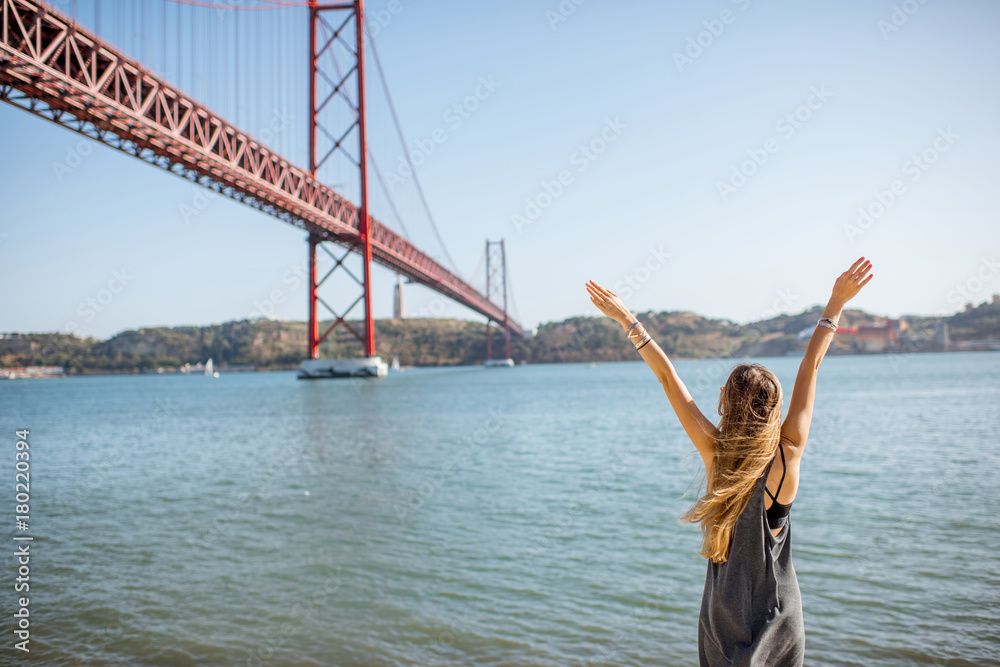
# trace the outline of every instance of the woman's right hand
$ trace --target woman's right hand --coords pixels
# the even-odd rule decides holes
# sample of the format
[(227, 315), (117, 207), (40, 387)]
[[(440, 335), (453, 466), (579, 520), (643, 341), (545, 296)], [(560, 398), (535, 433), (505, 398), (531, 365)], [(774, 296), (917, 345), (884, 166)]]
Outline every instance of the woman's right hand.
[(592, 302), (604, 315), (616, 321), (623, 326), (627, 326), (636, 320), (634, 317), (621, 301), (619, 297), (614, 293), (591, 280), (586, 285), (587, 290)]
[(871, 262), (862, 257), (852, 265), (850, 269), (837, 278), (830, 299), (842, 306), (850, 300), (871, 280), (874, 275), (869, 273), (872, 268)]

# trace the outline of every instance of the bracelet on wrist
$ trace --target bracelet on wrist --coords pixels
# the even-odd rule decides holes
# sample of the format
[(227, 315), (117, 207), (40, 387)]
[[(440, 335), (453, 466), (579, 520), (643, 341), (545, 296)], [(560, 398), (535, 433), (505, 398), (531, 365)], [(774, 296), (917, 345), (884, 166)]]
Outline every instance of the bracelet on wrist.
[(626, 331), (629, 341), (638, 349), (648, 342), (651, 338), (642, 325), (637, 321)]

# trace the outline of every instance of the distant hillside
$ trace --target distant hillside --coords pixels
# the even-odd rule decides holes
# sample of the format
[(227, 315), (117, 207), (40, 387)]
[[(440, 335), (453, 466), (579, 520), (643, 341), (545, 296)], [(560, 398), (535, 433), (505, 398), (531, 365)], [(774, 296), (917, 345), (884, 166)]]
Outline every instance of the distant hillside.
[[(131, 373), (171, 370), (188, 363), (195, 364), (212, 358), (216, 366), (249, 365), (262, 369), (294, 369), (305, 356), (307, 324), (303, 322), (260, 320), (247, 320), (207, 326), (160, 327), (126, 331), (106, 340), (57, 334), (7, 334), (0, 339), (0, 367), (60, 365), (70, 374), (118, 372)], [(779, 356), (802, 351), (821, 311), (818, 306), (803, 312), (742, 325), (726, 320), (709, 319), (689, 312), (652, 312), (636, 314), (667, 353), (678, 358)], [(479, 321), (414, 318), (376, 321), (378, 353), (388, 361), (397, 356), (402, 365), (421, 366), (466, 365), (480, 363), (486, 355), (485, 325)], [(635, 360), (636, 356), (618, 325), (602, 317), (576, 317), (541, 325), (534, 336), (512, 340), (512, 356), (517, 362), (544, 363)], [(951, 341), (1000, 340), (1000, 303), (983, 304), (948, 317), (903, 317), (907, 324), (897, 344), (907, 351), (931, 350), (937, 323), (948, 323)], [(360, 357), (362, 347), (342, 325), (321, 345), (321, 357)], [(885, 325), (886, 319), (851, 309), (841, 316), (841, 327)], [(856, 352), (849, 336), (837, 336), (832, 353)], [(494, 354), (503, 350), (503, 334), (494, 328)]]
[[(635, 360), (635, 351), (627, 343), (621, 326), (607, 318), (577, 317), (558, 322), (541, 325), (534, 337), (517, 342), (516, 348), (524, 354), (522, 358), (531, 363)], [(730, 321), (709, 319), (687, 312), (636, 313), (647, 330), (668, 354), (679, 357), (690, 358), (729, 356), (745, 340), (742, 328)]]
[(1000, 338), (1000, 304), (993, 303), (989, 304), (984, 303), (978, 307), (967, 310), (946, 318), (949, 326), (950, 336), (953, 341), (979, 340)]
[[(290, 321), (244, 320), (200, 327), (155, 327), (123, 332), (105, 341), (58, 334), (10, 334), (0, 340), (0, 366), (60, 365), (69, 373), (108, 372), (147, 372), (162, 368), (169, 369), (213, 359), (216, 366), (252, 365), (259, 369), (284, 369), (297, 367), (306, 354), (307, 323)], [(485, 325), (461, 320), (407, 319), (377, 321), (378, 352), (388, 360), (397, 355), (405, 365), (448, 365), (469, 364), (481, 361), (485, 354)], [(345, 327), (339, 326), (320, 347), (323, 357), (352, 357), (361, 355), (360, 345)], [(322, 331), (331, 323), (321, 323)]]

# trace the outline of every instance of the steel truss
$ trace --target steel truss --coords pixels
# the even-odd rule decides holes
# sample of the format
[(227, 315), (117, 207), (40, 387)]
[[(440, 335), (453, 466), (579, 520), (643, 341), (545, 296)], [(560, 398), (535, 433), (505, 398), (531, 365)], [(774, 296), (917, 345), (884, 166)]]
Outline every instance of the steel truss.
[[(309, 172), (296, 166), (102, 41), (44, 2), (25, 0), (0, 0), (0, 100), (4, 101), (213, 190), (305, 230), (323, 242), (329, 241), (368, 254), (366, 265), (373, 261), (436, 291), (497, 322), (505, 316), (500, 307), (408, 242), (315, 179)], [(524, 330), (511, 321), (511, 329), (520, 336)], [(342, 9), (355, 3), (328, 6)]]

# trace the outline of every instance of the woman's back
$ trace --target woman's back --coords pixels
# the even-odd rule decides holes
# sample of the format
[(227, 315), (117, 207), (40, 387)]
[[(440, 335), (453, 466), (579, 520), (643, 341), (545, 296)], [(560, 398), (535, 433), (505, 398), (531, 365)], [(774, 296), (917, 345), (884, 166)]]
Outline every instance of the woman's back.
[(790, 507), (800, 483), (799, 468), (811, 425), (818, 368), (831, 343), (845, 305), (872, 279), (871, 264), (863, 256), (836, 280), (830, 298), (800, 362), (786, 418), (781, 422), (782, 391), (775, 375), (759, 364), (738, 364), (720, 390), (718, 427), (708, 420), (700, 410), (665, 353), (614, 293), (591, 281), (586, 285), (592, 301), (604, 314), (616, 320), (660, 382), (684, 430), (703, 459), (708, 479), (706, 493), (682, 518), (702, 524), (702, 553), (709, 561), (699, 623), (699, 657), (702, 665), (774, 666), (801, 665), (804, 659), (804, 630), (800, 595), (791, 555)]
[(765, 506), (765, 484), (774, 460), (760, 478), (734, 528), (728, 560), (720, 564), (709, 560), (699, 622), (699, 656), (701, 665), (766, 666), (802, 665), (804, 657), (805, 639), (801, 600), (791, 555), (791, 524), (788, 520), (775, 537), (767, 522)]

